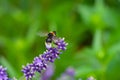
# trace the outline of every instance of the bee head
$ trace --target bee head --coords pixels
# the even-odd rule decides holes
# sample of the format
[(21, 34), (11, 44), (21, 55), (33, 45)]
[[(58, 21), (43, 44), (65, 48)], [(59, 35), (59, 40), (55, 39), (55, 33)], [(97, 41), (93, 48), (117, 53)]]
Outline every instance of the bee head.
[(49, 33), (48, 36), (49, 37), (57, 36), (56, 35), (56, 31), (53, 31)]

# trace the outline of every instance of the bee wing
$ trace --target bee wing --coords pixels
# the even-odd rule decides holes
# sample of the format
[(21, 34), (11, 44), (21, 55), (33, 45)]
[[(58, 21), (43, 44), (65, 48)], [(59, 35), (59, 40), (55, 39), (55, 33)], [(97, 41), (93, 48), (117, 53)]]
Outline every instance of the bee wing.
[(47, 33), (43, 32), (39, 32), (35, 35), (42, 37), (45, 37), (49, 34)]
[(54, 36), (53, 39), (52, 39), (55, 44), (59, 39), (58, 37)]

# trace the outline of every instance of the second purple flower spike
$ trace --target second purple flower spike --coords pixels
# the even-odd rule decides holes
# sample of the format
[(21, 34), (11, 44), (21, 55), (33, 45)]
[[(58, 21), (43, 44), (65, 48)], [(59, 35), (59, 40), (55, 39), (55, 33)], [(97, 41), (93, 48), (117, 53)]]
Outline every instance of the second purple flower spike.
[(8, 76), (6, 70), (6, 68), (3, 68), (1, 65), (0, 67), (0, 80), (8, 80)]

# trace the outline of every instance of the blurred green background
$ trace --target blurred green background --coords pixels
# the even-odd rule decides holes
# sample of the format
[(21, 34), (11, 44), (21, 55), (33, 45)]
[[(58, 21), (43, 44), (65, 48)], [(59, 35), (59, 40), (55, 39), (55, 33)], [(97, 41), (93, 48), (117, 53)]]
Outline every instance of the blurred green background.
[(46, 49), (44, 44), (45, 40), (45, 37), (41, 37), (36, 34), (39, 32), (49, 32), (54, 30), (57, 31), (57, 36), (64, 37), (69, 44), (67, 47), (67, 50), (60, 55), (60, 59), (55, 60), (55, 73), (52, 80), (55, 80), (58, 76), (59, 78), (60, 74), (64, 72), (66, 68), (70, 66), (74, 67), (76, 72), (75, 77), (76, 79), (81, 78), (84, 80), (89, 76), (93, 76), (98, 80), (120, 80), (120, 0), (0, 0), (0, 64), (1, 64), (8, 68), (8, 72), (10, 77), (14, 77), (15, 75), (18, 79), (19, 78), (24, 75), (21, 73), (22, 65), (26, 65), (27, 63), (31, 63), (34, 57), (39, 55), (43, 53)]

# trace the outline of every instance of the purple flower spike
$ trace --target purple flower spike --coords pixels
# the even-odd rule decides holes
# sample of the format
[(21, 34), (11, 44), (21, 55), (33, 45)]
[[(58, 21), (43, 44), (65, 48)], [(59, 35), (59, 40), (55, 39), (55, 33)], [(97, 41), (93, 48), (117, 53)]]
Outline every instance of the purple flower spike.
[(44, 58), (42, 58), (41, 54), (39, 57), (35, 57), (33, 62), (34, 70), (35, 71), (36, 71), (40, 73), (42, 69), (43, 70), (46, 70), (47, 66), (46, 61), (45, 62)]
[(32, 76), (33, 78), (35, 71), (34, 73), (33, 67), (34, 69), (33, 64), (26, 64), (28, 65), (24, 67), (23, 65), (23, 68), (22, 73), (23, 71), (25, 78), (26, 76), (26, 80), (32, 79)]
[(8, 76), (6, 72), (6, 68), (3, 68), (1, 65), (0, 67), (0, 80), (8, 80)]
[(45, 53), (41, 56), (44, 57), (45, 60), (50, 62), (54, 62), (55, 59), (59, 57), (58, 56), (60, 53), (58, 49), (54, 48), (50, 48), (45, 52), (43, 52)]
[[(47, 49), (43, 54), (38, 57), (35, 57), (33, 63), (30, 64), (25, 67), (23, 67), (22, 72), (23, 72), (25, 77), (26, 77), (27, 80), (32, 79), (33, 75), (34, 77), (35, 72), (39, 72), (39, 73), (43, 70), (45, 70), (49, 67), (47, 67), (50, 62), (53, 63), (57, 57), (58, 58), (59, 58), (59, 54), (62, 53), (59, 51), (64, 50), (66, 50), (67, 43), (64, 41), (64, 38), (60, 39), (62, 38), (58, 38), (55, 42), (54, 40), (54, 43), (52, 43), (56, 45), (56, 47), (53, 47), (52, 48), (52, 44), (46, 44), (45, 44)], [(49, 45), (50, 45), (51, 45), (50, 47)]]
[(67, 68), (67, 70), (56, 80), (75, 80), (75, 73), (74, 68), (71, 67)]
[(47, 69), (46, 70), (46, 71), (41, 74), (41, 80), (50, 80), (50, 79), (54, 73), (54, 65), (50, 64), (49, 64)]
[(66, 74), (67, 74), (71, 76), (75, 76), (75, 72), (74, 68), (70, 67), (66, 70)]
[(66, 46), (69, 44), (65, 42), (64, 39), (65, 38), (58, 38), (60, 39), (56, 40), (55, 44), (57, 45), (57, 49), (62, 50), (66, 50)]

